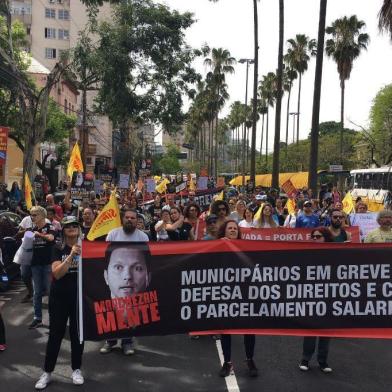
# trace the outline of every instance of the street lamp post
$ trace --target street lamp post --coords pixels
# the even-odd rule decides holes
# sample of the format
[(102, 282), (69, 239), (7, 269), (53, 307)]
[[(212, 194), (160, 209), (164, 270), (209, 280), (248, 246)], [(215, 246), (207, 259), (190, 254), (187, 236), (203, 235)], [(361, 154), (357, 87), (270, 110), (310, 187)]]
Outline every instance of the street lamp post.
[[(248, 155), (248, 150), (249, 148), (248, 143), (248, 139), (246, 134), (246, 130), (245, 123), (243, 125), (243, 154), (242, 171), (243, 175), (242, 180), (242, 184), (244, 187), (245, 183), (246, 162)], [(238, 63), (245, 64), (246, 64), (246, 78), (245, 99), (245, 107), (247, 106), (248, 100), (248, 86), (249, 66), (253, 64), (254, 64), (254, 59), (241, 58)]]
[(295, 121), (296, 119), (294, 118), (300, 114), (297, 112), (290, 112), (290, 116), (293, 116), (293, 145), (295, 142)]

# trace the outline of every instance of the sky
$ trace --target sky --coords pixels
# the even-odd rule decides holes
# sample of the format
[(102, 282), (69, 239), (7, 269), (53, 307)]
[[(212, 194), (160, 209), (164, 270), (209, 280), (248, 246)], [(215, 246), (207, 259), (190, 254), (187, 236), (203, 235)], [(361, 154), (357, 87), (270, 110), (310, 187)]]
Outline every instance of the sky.
[[(370, 43), (367, 51), (363, 52), (354, 64), (350, 79), (346, 84), (345, 126), (355, 128), (350, 121), (365, 127), (368, 125), (369, 111), (373, 100), (380, 88), (392, 82), (392, 43), (387, 35), (381, 35), (378, 31), (377, 16), (383, 0), (328, 0), (327, 17), (327, 26), (339, 17), (355, 15), (366, 23), (364, 31), (370, 35)], [(161, 0), (171, 8), (182, 12), (189, 11), (193, 13), (196, 21), (186, 33), (187, 42), (194, 47), (201, 47), (205, 42), (211, 47), (228, 49), (235, 59), (246, 58), (253, 58), (253, 2), (249, 0), (219, 0), (218, 4), (206, 0)], [(278, 0), (260, 0), (259, 5), (259, 39), (260, 50), (259, 79), (270, 71), (276, 71), (278, 52)], [(285, 0), (285, 42), (297, 34), (305, 34), (312, 38), (317, 38), (318, 32), (319, 0)], [(340, 121), (340, 87), (336, 64), (325, 55), (324, 60), (321, 100), (320, 121)], [(300, 131), (300, 138), (306, 138), (310, 131), (311, 124), (315, 62), (313, 57), (302, 80)], [(238, 63), (235, 67), (235, 74), (227, 76), (228, 90), (230, 97), (220, 116), (225, 116), (229, 113), (231, 103), (237, 100), (244, 101), (245, 97), (246, 66)], [(286, 95), (282, 104), (281, 140), (285, 138), (286, 120)], [(295, 112), (297, 103), (297, 82), (293, 88), (290, 111)], [(269, 151), (273, 150), (274, 114), (270, 119)], [(204, 74), (208, 71), (200, 60), (197, 64), (198, 71)], [(253, 69), (249, 71), (249, 88), (252, 92), (253, 78)], [(261, 121), (258, 126), (257, 146), (260, 142)], [(292, 136), (292, 117), (288, 128)]]

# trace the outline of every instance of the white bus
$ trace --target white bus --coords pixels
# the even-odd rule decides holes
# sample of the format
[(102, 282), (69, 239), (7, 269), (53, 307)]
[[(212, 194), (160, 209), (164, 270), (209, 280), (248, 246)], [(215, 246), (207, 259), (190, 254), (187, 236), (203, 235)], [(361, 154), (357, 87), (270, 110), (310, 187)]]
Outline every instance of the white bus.
[(358, 169), (350, 171), (350, 182), (351, 194), (354, 200), (359, 197), (364, 201), (367, 202), (370, 208), (370, 204), (378, 204), (382, 209), (382, 206), (390, 205), (391, 201), (392, 187), (392, 166), (386, 166), (380, 168), (362, 169)]

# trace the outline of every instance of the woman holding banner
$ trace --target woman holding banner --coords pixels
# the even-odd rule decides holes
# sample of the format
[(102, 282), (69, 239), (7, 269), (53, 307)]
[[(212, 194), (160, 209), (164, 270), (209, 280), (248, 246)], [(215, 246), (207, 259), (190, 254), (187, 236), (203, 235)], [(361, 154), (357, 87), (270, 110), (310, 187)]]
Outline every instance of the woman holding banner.
[[(308, 336), (304, 337), (303, 346), (303, 350), (302, 359), (299, 365), (299, 369), (302, 371), (309, 371), (309, 363), (314, 353), (316, 348), (316, 343), (318, 339), (317, 359), (319, 363), (320, 370), (325, 373), (332, 373), (332, 368), (328, 365), (327, 361), (329, 350), (330, 337), (322, 337)], [(311, 235), (311, 239), (315, 242), (333, 242), (332, 234), (328, 228), (324, 227), (319, 227), (312, 230)]]
[[(224, 362), (220, 371), (219, 374), (222, 377), (226, 377), (230, 375), (233, 371), (233, 366), (231, 360), (231, 335), (227, 334), (223, 334), (221, 337), (221, 344), (224, 358)], [(255, 377), (258, 375), (258, 371), (253, 360), (255, 344), (255, 335), (244, 335), (244, 342), (246, 357), (246, 362), (248, 367), (249, 377)], [(218, 231), (218, 238), (229, 240), (240, 239), (240, 229), (236, 221), (232, 220), (228, 220), (221, 225)]]
[(78, 263), (80, 258), (81, 248), (78, 244), (79, 239), (81, 235), (81, 230), (76, 217), (70, 216), (62, 220), (63, 243), (60, 249), (55, 249), (52, 259), (53, 260), (52, 267), (53, 279), (50, 292), (49, 303), (49, 337), (46, 350), (46, 354), (44, 368), (44, 372), (36, 383), (35, 388), (41, 390), (47, 387), (51, 380), (51, 374), (55, 367), (62, 340), (65, 333), (68, 320), (69, 320), (69, 331), (71, 343), (72, 379), (74, 385), (81, 385), (85, 382), (80, 369), (84, 345), (79, 342), (77, 321), (78, 317), (77, 306), (77, 279)]

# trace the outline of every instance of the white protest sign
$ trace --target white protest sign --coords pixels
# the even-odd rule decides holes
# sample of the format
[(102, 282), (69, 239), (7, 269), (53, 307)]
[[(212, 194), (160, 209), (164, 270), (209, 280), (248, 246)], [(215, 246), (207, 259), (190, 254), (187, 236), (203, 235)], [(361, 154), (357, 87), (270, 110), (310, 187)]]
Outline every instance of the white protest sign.
[(350, 222), (351, 226), (359, 226), (361, 240), (362, 242), (369, 232), (379, 227), (378, 223), (377, 222), (377, 213), (356, 213), (354, 214), (350, 214)]

